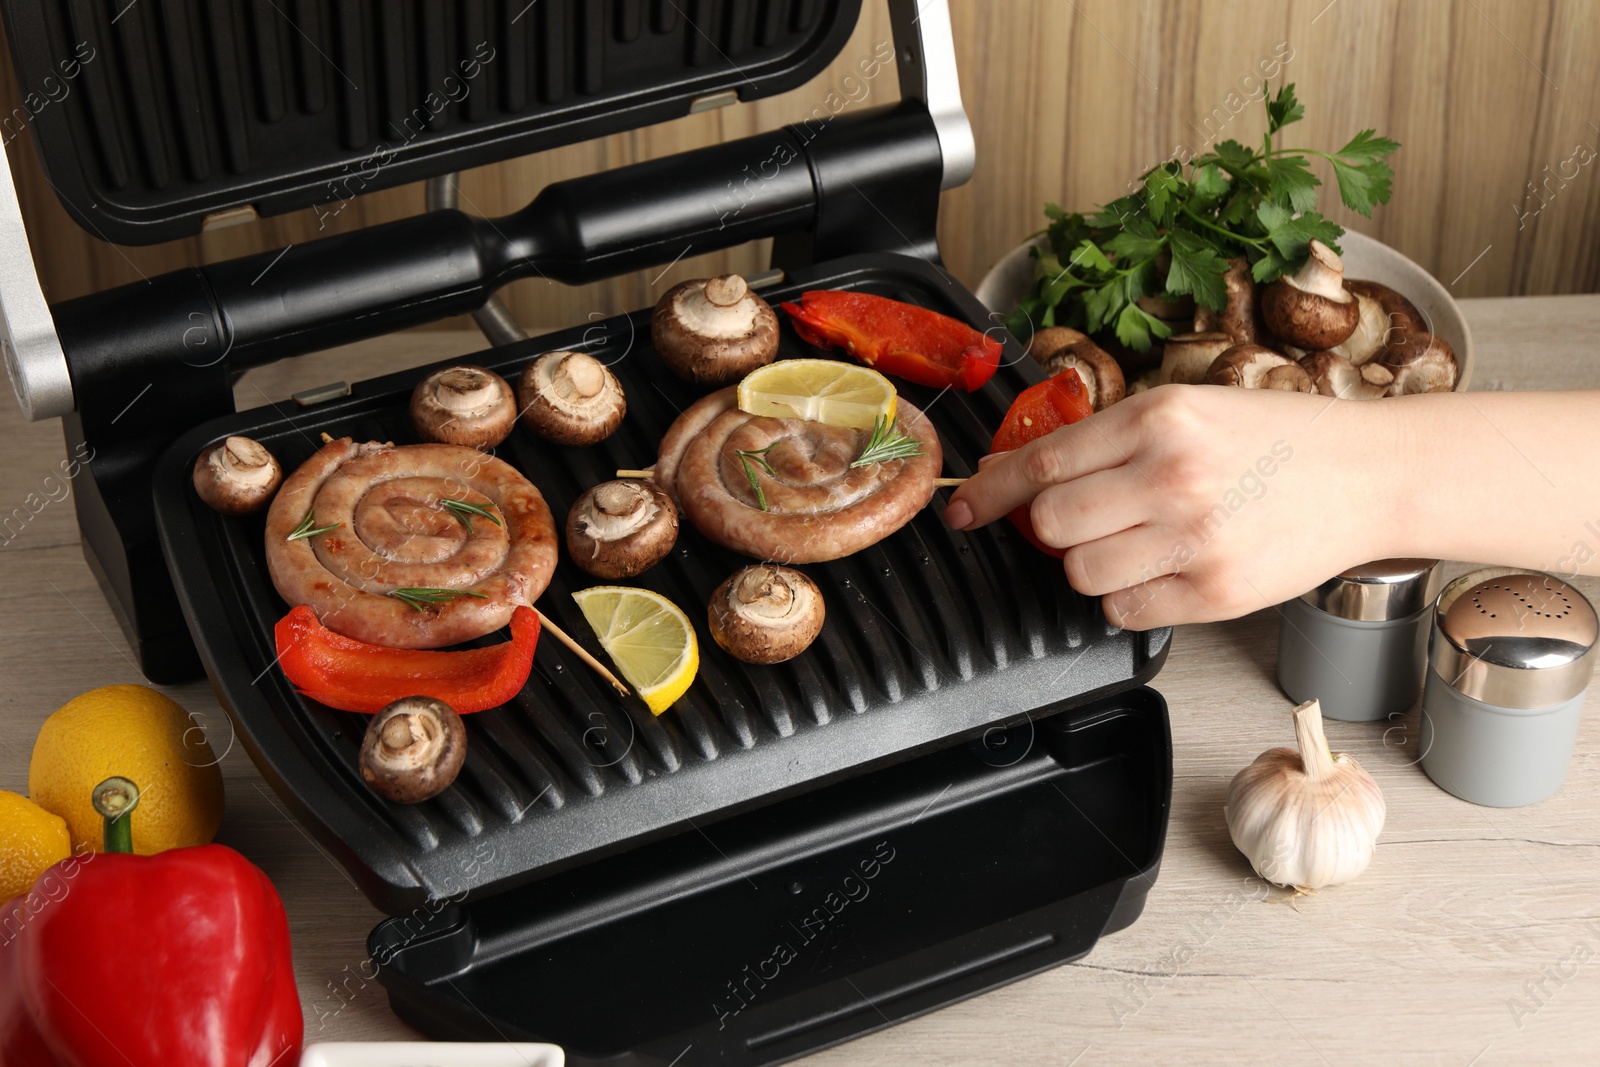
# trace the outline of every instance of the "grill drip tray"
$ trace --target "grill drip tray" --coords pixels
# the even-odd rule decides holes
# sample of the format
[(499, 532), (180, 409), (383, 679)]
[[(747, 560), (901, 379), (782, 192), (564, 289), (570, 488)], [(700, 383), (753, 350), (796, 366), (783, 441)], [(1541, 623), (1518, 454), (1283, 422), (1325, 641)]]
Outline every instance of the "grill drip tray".
[(1153, 690), (1140, 688), (1052, 718), (1031, 722), (569, 871), (499, 896), (389, 920), (374, 930), (368, 946), (396, 1013), (431, 1036), (459, 1040), (553, 1040), (575, 1065), (764, 1064), (794, 1058), (1084, 955), (1101, 934), (1129, 925), (1139, 915), (1159, 864), (1170, 802), (1171, 755), (1165, 704)]

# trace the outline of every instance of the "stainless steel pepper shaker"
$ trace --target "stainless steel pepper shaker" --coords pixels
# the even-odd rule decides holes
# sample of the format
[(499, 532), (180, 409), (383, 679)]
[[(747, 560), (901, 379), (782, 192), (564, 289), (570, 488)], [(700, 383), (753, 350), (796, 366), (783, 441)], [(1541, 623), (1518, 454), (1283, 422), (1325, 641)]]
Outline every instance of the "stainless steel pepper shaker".
[(1585, 691), (1594, 672), (1598, 617), (1582, 593), (1552, 575), (1489, 567), (1466, 575), (1446, 586), (1433, 613), (1430, 643), (1430, 667), (1424, 693), (1419, 741), (1421, 766), (1437, 785), (1462, 798), (1481, 805), (1505, 807), (1533, 804), (1555, 793), (1564, 781), (1574, 746)]
[(1375, 721), (1409, 708), (1422, 686), (1428, 628), (1428, 610), (1438, 590), (1437, 559), (1387, 559), (1361, 565), (1333, 577), (1301, 597), (1280, 606), (1277, 678), (1284, 692), (1297, 703), (1317, 698), (1326, 717), (1348, 721)]

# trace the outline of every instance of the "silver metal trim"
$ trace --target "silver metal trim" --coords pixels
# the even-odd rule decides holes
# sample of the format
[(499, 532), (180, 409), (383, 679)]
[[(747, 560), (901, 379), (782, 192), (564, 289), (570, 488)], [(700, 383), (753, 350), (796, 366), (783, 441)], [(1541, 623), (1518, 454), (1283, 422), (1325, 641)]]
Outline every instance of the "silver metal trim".
[(17, 194), (3, 145), (0, 143), (0, 345), (9, 378), (19, 405), (28, 420), (37, 421), (61, 416), (74, 411), (75, 401), (67, 361), (35, 269)]
[(976, 152), (972, 129), (961, 98), (948, 0), (887, 0), (896, 46), (896, 56), (901, 98), (922, 101), (932, 117), (941, 148), (943, 167), (941, 189), (949, 189), (968, 182), (975, 168)]
[(1417, 614), (1429, 606), (1438, 594), (1443, 579), (1434, 559), (1402, 558), (1376, 561), (1352, 568), (1328, 580), (1300, 597), (1304, 602), (1329, 614), (1353, 621), (1386, 621), (1403, 619)]

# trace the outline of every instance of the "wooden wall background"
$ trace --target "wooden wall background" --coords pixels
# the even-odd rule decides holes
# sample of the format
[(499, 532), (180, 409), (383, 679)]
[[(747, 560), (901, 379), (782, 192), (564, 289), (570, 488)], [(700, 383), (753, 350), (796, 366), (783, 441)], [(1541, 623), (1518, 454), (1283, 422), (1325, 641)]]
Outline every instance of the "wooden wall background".
[[(1082, 209), (1118, 196), (1141, 171), (1185, 146), (1202, 151), (1209, 132), (1250, 142), (1265, 128), (1262, 106), (1244, 99), (1263, 60), (1286, 57), (1279, 80), (1295, 81), (1309, 117), (1292, 130), (1294, 143), (1330, 149), (1368, 125), (1401, 141), (1394, 198), (1369, 221), (1350, 216), (1328, 192), (1323, 203), (1340, 222), (1385, 240), (1428, 267), (1460, 297), (1600, 290), (1600, 283), (1600, 22), (1592, 0), (1204, 0), (951, 0), (965, 101), (976, 131), (980, 162), (971, 184), (946, 194), (939, 223), (945, 259), (956, 276), (973, 286), (993, 261), (1039, 226), (1044, 200)], [(523, 206), (545, 183), (777, 127), (803, 117), (890, 32), (882, 0), (867, 0), (865, 16), (836, 64), (816, 82), (788, 94), (469, 172), (461, 180), (463, 209), (494, 216)], [(29, 138), (13, 141), (11, 157), (47, 297), (58, 300), (183, 266), (309, 240), (318, 234), (309, 211), (156, 246), (113, 248), (87, 235), (69, 219), (48, 187)], [(579, 289), (538, 280), (516, 283), (505, 294), (523, 322), (554, 327), (644, 306), (675, 281), (724, 269), (759, 270), (766, 248), (750, 246)], [(364, 225), (421, 211), (422, 189), (417, 184), (366, 196), (344, 207), (334, 228)], [(893, 100), (897, 91), (892, 66), (872, 84), (862, 108)], [(16, 80), (8, 68), (0, 77), (0, 114), (17, 105)]]

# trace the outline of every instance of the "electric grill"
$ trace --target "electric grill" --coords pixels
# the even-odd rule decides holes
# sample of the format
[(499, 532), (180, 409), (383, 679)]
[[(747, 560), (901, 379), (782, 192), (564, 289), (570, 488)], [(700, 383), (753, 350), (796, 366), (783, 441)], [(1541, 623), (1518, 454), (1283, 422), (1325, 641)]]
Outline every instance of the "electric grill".
[[(752, 668), (723, 655), (701, 630), (702, 668), (691, 690), (661, 718), (612, 692), (557, 642), (541, 641), (530, 683), (512, 704), (469, 717), (468, 761), (454, 786), (423, 805), (392, 805), (366, 790), (355, 768), (365, 719), (302, 699), (274, 665), (273, 625), (287, 610), (265, 573), (262, 518), (230, 519), (207, 510), (189, 486), (195, 456), (230, 433), (259, 439), (291, 470), (315, 450), (320, 435), (414, 442), (406, 401), (426, 366), (244, 413), (233, 412), (231, 384), (247, 367), (470, 310), (494, 346), (468, 359), (510, 378), (544, 350), (589, 349), (612, 365), (629, 397), (623, 429), (594, 448), (558, 448), (516, 431), (498, 452), (541, 488), (558, 519), (587, 486), (650, 460), (671, 419), (697, 396), (648, 349), (649, 311), (527, 339), (491, 294), (518, 276), (583, 282), (770, 235), (774, 269), (751, 280), (771, 303), (817, 288), (861, 288), (989, 326), (986, 310), (939, 266), (934, 228), (939, 191), (970, 176), (972, 155), (943, 0), (889, 0), (902, 101), (548, 186), (522, 212), (490, 221), (454, 211), (445, 182), (430, 185), (431, 213), (46, 306), (33, 272), (8, 171), (0, 179), (0, 300), (11, 381), (31, 418), (62, 416), (69, 448), (89, 456), (75, 493), (86, 553), (151, 680), (178, 681), (204, 666), (260, 772), (390, 919), (369, 940), (396, 1012), (431, 1036), (557, 1041), (575, 1063), (771, 1063), (794, 1057), (1079, 956), (1138, 916), (1160, 861), (1172, 779), (1165, 704), (1145, 684), (1162, 665), (1170, 631), (1121, 632), (1005, 523), (967, 534), (947, 530), (932, 507), (877, 547), (807, 568), (827, 598), (828, 620), (815, 646), (789, 664)], [(104, 238), (135, 243), (191, 234), (215, 221), (331, 203), (362, 192), (788, 89), (815, 76), (840, 52), (859, 13), (859, 0), (559, 0), (325, 5), (3, 4), (24, 91), (88, 42), (70, 93), (31, 122), (54, 188), (79, 223)], [(1013, 396), (1041, 374), (1009, 336), (1001, 372), (973, 395), (904, 387), (941, 432), (949, 474), (969, 474)], [(746, 561), (685, 527), (675, 553), (638, 579), (701, 617), (711, 588)], [(593, 640), (568, 594), (594, 582), (564, 560), (539, 606), (571, 633)], [(819, 354), (785, 327), (780, 357)]]

